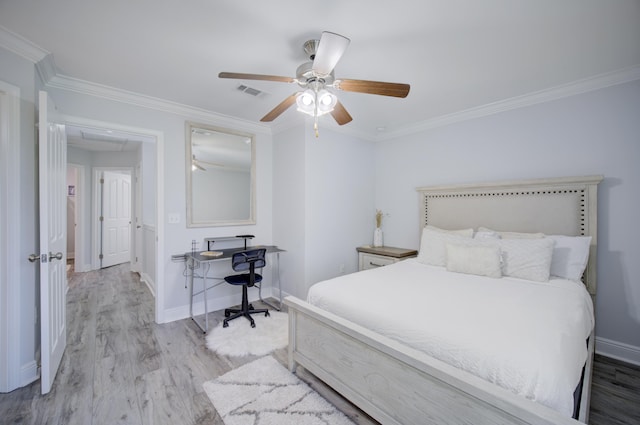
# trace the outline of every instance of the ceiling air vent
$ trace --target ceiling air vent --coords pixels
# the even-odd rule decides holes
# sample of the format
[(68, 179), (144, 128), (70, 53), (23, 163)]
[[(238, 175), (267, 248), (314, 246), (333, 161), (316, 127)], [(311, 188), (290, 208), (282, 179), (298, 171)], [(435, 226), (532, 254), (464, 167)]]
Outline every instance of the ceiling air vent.
[(262, 91), (249, 87), (245, 85), (240, 85), (236, 88), (239, 90), (247, 94), (254, 96), (258, 96), (263, 93)]

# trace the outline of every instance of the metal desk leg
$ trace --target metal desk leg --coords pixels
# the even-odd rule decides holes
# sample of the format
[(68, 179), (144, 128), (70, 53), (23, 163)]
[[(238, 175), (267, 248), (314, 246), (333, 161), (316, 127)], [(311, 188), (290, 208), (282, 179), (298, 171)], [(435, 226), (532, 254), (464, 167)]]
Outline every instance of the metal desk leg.
[(192, 295), (191, 304), (191, 318), (196, 324), (204, 333), (208, 333), (208, 313), (207, 290), (207, 276), (209, 272), (211, 266), (208, 262), (200, 265), (203, 266), (202, 283), (203, 281), (203, 291), (202, 291), (204, 298), (204, 309), (205, 323), (203, 327), (193, 315), (192, 309), (193, 301), (193, 274), (191, 278), (192, 283), (191, 290)]
[(264, 300), (263, 299), (261, 295), (261, 286), (263, 285), (259, 285), (258, 290), (259, 288), (259, 297), (260, 301), (278, 311), (281, 311), (282, 305), (282, 295), (280, 275), (280, 254), (278, 251), (276, 254), (277, 280), (278, 282), (279, 298), (279, 302), (278, 307), (275, 306), (268, 302)]
[(194, 291), (193, 287), (194, 281), (194, 275), (195, 261), (193, 258), (189, 258), (186, 266), (187, 268), (187, 273), (189, 273), (189, 269), (191, 270), (189, 278), (190, 292), (190, 302), (189, 313), (191, 318), (193, 319), (193, 301)]

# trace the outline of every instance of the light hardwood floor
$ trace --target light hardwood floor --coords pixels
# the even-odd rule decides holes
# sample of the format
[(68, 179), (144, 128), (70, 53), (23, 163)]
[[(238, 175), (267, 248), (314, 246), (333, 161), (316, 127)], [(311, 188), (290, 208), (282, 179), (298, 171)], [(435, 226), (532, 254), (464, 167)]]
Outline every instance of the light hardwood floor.
[[(41, 396), (39, 382), (0, 396), (0, 424), (73, 424), (90, 425), (113, 424), (170, 424), (177, 425), (206, 424), (223, 425), (202, 388), (203, 383), (255, 359), (218, 356), (206, 348), (204, 335), (190, 319), (159, 325), (153, 323), (153, 298), (135, 273), (129, 273), (129, 265), (125, 264), (100, 271), (70, 275), (68, 298), (68, 345), (52, 390), (48, 395)], [(640, 424), (640, 368), (596, 356), (591, 415), (593, 424)], [(358, 424), (375, 424), (375, 422), (300, 367), (299, 376), (332, 402)], [(223, 319), (222, 311), (210, 314), (210, 325), (214, 326)], [(286, 361), (286, 348), (273, 353), (284, 365)]]

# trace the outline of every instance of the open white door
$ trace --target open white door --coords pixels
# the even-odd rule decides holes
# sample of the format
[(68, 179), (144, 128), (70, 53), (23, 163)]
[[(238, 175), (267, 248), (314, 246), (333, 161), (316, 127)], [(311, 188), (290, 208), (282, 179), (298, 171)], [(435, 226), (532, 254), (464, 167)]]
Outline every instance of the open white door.
[(45, 91), (39, 91), (39, 206), (40, 228), (40, 316), (41, 338), (41, 391), (43, 395), (50, 391), (62, 358), (66, 345), (66, 290), (67, 286), (66, 271), (66, 200), (66, 137), (64, 125), (54, 123), (55, 115), (55, 107)]
[(102, 214), (102, 223), (103, 227), (102, 236), (102, 262), (101, 267), (107, 267), (131, 261), (131, 255), (131, 175), (123, 172), (115, 172), (105, 171), (103, 175)]

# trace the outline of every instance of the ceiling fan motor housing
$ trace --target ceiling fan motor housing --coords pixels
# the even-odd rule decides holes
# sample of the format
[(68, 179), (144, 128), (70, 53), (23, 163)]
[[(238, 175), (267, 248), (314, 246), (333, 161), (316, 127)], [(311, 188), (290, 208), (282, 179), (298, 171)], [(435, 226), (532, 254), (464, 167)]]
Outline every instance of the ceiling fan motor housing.
[(296, 79), (298, 80), (298, 84), (302, 87), (307, 87), (310, 82), (317, 81), (321, 82), (323, 86), (325, 85), (331, 85), (335, 79), (333, 70), (330, 74), (324, 76), (320, 76), (313, 72), (313, 61), (309, 61), (304, 63), (297, 68), (296, 73)]
[(314, 39), (313, 40), (309, 40), (304, 43), (303, 48), (305, 52), (311, 61), (315, 60), (315, 55), (320, 42), (320, 40)]

